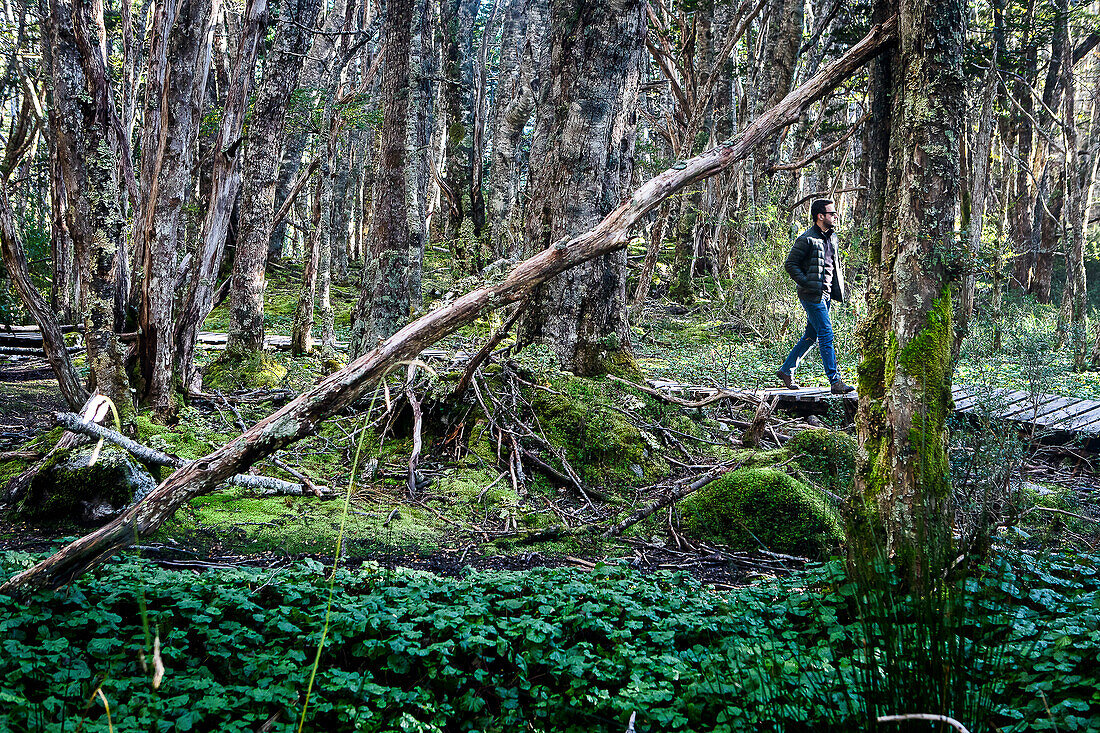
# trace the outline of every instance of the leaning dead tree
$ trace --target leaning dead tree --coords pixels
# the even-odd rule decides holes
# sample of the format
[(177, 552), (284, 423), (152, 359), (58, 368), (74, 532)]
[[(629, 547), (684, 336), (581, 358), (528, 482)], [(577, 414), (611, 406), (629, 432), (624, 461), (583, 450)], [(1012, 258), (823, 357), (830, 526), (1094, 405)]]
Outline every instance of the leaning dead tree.
[(503, 281), (473, 291), (411, 323), (376, 347), (219, 449), (181, 468), (141, 501), (108, 524), (70, 544), (32, 568), (9, 579), (0, 590), (9, 593), (64, 585), (118, 550), (156, 530), (178, 508), (279, 449), (315, 432), (322, 421), (360, 398), (399, 361), (411, 359), (427, 347), (477, 318), (485, 310), (527, 299), (536, 287), (571, 267), (626, 246), (630, 229), (642, 216), (675, 193), (746, 158), (755, 147), (797, 119), (809, 107), (896, 40), (897, 20), (872, 27), (868, 35), (815, 77), (793, 91), (735, 137), (701, 155), (679, 163), (645, 183), (633, 196), (589, 231), (557, 243), (516, 266)]

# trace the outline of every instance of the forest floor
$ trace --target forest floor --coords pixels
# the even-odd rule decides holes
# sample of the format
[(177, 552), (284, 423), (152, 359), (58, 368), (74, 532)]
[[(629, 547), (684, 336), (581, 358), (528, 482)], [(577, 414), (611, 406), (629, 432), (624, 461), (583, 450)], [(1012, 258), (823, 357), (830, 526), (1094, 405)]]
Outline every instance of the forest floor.
[[(750, 401), (724, 400), (700, 409), (686, 408), (606, 378), (588, 381), (554, 371), (544, 350), (507, 351), (507, 339), (459, 401), (448, 397), (465, 365), (462, 360), (436, 359), (416, 372), (412, 392), (423, 404), (422, 451), (411, 492), (408, 478), (414, 426), (402, 374), (391, 374), (389, 406), (381, 393), (329, 421), (314, 436), (281, 453), (282, 468), (263, 461), (254, 470), (294, 482), (287, 465), (350, 503), (306, 497), (259, 497), (240, 489), (226, 489), (193, 501), (142, 546), (142, 553), (168, 566), (277, 565), (305, 557), (330, 559), (342, 534), (345, 562), (458, 574), (465, 569), (509, 569), (619, 562), (643, 569), (683, 569), (722, 587), (797, 568), (816, 554), (785, 538), (731, 544), (732, 535), (702, 532), (671, 502), (616, 537), (602, 537), (608, 527), (709, 472), (773, 467), (813, 493), (833, 513), (851, 478), (852, 458), (822, 460), (820, 445), (789, 450), (788, 437), (824, 427), (839, 435), (853, 435), (852, 415), (836, 400), (813, 414), (772, 414), (758, 446), (742, 445), (743, 432), (757, 406)], [(1100, 546), (1100, 459), (1072, 445), (1056, 448), (1028, 443), (1018, 432), (956, 419), (953, 428), (957, 487), (964, 501), (994, 490), (1005, 519), (1001, 535), (1020, 542), (1094, 550)], [(691, 305), (652, 300), (634, 326), (634, 352), (644, 377), (719, 388), (774, 386), (774, 371), (802, 325), (782, 296), (763, 309), (733, 294), (708, 299), (705, 294)], [(1067, 356), (1053, 346), (1051, 310), (1025, 302), (1011, 305), (1014, 325), (1000, 353), (988, 348), (992, 329), (979, 325), (964, 351), (955, 380), (1085, 397), (1100, 397), (1099, 375), (1068, 370)], [(275, 361), (287, 371), (275, 390), (207, 386), (207, 399), (193, 401), (173, 427), (141, 421), (139, 440), (187, 459), (202, 456), (317, 381), (333, 365), (276, 352)], [(64, 407), (54, 386), (34, 361), (0, 363), (0, 451), (12, 451), (52, 426), (52, 413)], [(26, 515), (0, 521), (0, 549), (44, 550), (87, 528)], [(268, 332), (288, 334), (297, 292), (293, 270), (274, 278), (268, 287)], [(855, 304), (834, 311), (839, 361), (850, 380), (854, 378), (854, 332), (861, 308)], [(438, 344), (448, 354), (474, 352), (502, 319), (497, 313)], [(348, 283), (333, 289), (339, 337), (346, 334), (356, 291)], [(464, 284), (428, 278), (424, 298), (438, 305)], [(803, 384), (826, 384), (815, 351), (798, 372)], [(3, 481), (32, 463), (17, 458), (2, 466)], [(218, 308), (206, 323), (206, 330), (225, 330), (225, 314)], [(348, 489), (353, 464), (359, 478)]]

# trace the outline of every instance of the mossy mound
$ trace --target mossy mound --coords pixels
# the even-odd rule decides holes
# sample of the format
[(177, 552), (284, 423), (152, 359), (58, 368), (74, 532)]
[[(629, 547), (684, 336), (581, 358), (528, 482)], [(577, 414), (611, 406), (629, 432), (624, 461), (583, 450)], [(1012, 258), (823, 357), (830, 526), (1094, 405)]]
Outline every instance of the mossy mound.
[(539, 423), (553, 446), (564, 449), (567, 459), (585, 482), (600, 488), (616, 488), (641, 485), (654, 480), (667, 471), (667, 464), (658, 457), (653, 449), (655, 438), (643, 432), (627, 417), (614, 409), (623, 399), (613, 391), (607, 379), (588, 379), (561, 374), (548, 389), (531, 389), (525, 390)]
[(836, 494), (847, 495), (853, 484), (858, 448), (856, 440), (846, 433), (821, 428), (803, 431), (791, 439), (786, 445), (786, 449), (793, 456), (797, 465), (807, 474), (807, 478)]
[(242, 489), (235, 488), (196, 498), (178, 511), (158, 531), (154, 539), (165, 541), (170, 538), (211, 553), (229, 550), (251, 554), (268, 553), (295, 555), (310, 554), (332, 555), (342, 523), (344, 527), (342, 547), (346, 558), (365, 558), (386, 550), (430, 552), (439, 547), (447, 525), (428, 511), (413, 505), (376, 501), (367, 496), (354, 495), (345, 520), (343, 500), (319, 501), (311, 497), (257, 497)]
[(124, 450), (108, 445), (103, 446), (95, 460), (89, 465), (94, 447), (88, 445), (56, 453), (33, 479), (17, 510), (22, 518), (36, 521), (97, 523), (112, 516), (139, 497), (155, 489), (157, 482), (142, 465), (138, 463)]
[(816, 558), (826, 557), (843, 539), (839, 515), (808, 487), (780, 471), (768, 468), (751, 468), (731, 472), (680, 502), (684, 526), (692, 536), (719, 542), (740, 550), (766, 549), (783, 553)]
[(203, 369), (203, 385), (206, 390), (268, 389), (279, 387), (287, 376), (288, 370), (271, 354), (265, 351), (257, 352), (243, 356), (226, 351)]

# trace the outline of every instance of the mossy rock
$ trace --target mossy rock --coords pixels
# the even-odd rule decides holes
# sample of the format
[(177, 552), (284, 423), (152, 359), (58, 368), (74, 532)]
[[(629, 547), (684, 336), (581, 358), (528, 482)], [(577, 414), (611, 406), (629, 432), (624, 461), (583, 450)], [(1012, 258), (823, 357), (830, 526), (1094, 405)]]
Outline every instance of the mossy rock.
[(809, 487), (777, 470), (769, 468), (750, 468), (731, 472), (683, 500), (680, 504), (684, 526), (692, 536), (725, 544), (737, 550), (767, 549), (775, 552), (815, 558), (824, 558), (844, 540), (839, 515)]
[(19, 515), (28, 520), (59, 522), (76, 521), (87, 524), (95, 524), (113, 516), (133, 501), (156, 488), (157, 482), (147, 470), (124, 450), (108, 445), (103, 446), (95, 460), (89, 465), (94, 447), (87, 445), (56, 453), (34, 478), (18, 508)]
[(279, 387), (288, 374), (287, 368), (278, 361), (275, 356), (266, 351), (262, 351), (243, 356), (226, 351), (203, 369), (203, 389), (214, 390), (260, 389), (267, 389)]
[(853, 484), (858, 447), (854, 438), (843, 432), (822, 428), (804, 431), (793, 437), (786, 445), (786, 449), (794, 458), (797, 465), (807, 474), (807, 478), (832, 492), (843, 496), (848, 494)]

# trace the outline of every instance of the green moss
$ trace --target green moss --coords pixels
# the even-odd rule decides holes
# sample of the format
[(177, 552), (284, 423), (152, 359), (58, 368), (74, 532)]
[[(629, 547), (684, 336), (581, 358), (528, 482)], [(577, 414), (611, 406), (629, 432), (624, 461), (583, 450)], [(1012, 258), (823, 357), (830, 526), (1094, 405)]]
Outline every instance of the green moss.
[(824, 429), (802, 431), (785, 445), (795, 459), (795, 463), (806, 473), (812, 481), (839, 495), (848, 496), (852, 487), (858, 450), (857, 442), (846, 433)]
[(587, 379), (562, 374), (552, 385), (553, 392), (541, 389), (528, 389), (526, 393), (540, 424), (552, 444), (564, 450), (569, 461), (585, 482), (598, 487), (612, 489), (651, 482), (667, 471), (667, 466), (650, 449), (650, 444), (643, 433), (629, 418), (612, 408), (622, 400), (606, 379)]
[(494, 481), (497, 477), (494, 472), (477, 469), (454, 469), (444, 473), (431, 490), (447, 500), (450, 505), (449, 512), (453, 514), (457, 512), (479, 522), (485, 516), (493, 517), (520, 516), (520, 501), (510, 482), (506, 480)]
[[(181, 539), (209, 551), (230, 549), (252, 553), (301, 554), (331, 555), (334, 551), (343, 513), (343, 501), (322, 501), (309, 497), (253, 497), (240, 489), (199, 497), (180, 510), (157, 532), (157, 537)], [(346, 522), (343, 546), (347, 557), (364, 557), (383, 549), (431, 551), (439, 546), (446, 526), (429, 512), (418, 507), (353, 497)]]
[(174, 426), (166, 426), (156, 422), (153, 414), (148, 411), (139, 412), (135, 419), (135, 425), (139, 442), (156, 450), (180, 457), (185, 460), (192, 460), (210, 453), (213, 448), (228, 439), (228, 435), (207, 422), (196, 408), (188, 408), (181, 415), (180, 421)]
[(269, 352), (261, 351), (244, 355), (234, 354), (227, 350), (203, 369), (203, 382), (204, 388), (215, 390), (259, 389), (280, 387), (289, 371)]
[(818, 495), (805, 485), (776, 469), (752, 468), (731, 472), (682, 501), (680, 505), (685, 529), (693, 536), (723, 543), (736, 549), (749, 550), (764, 548), (778, 552), (818, 558), (827, 556), (843, 539), (840, 521), (836, 512)]
[(922, 408), (915, 413), (908, 438), (911, 448), (919, 458), (920, 479), (925, 491), (937, 496), (945, 496), (949, 491), (949, 470), (944, 433), (946, 419), (952, 403), (950, 384), (952, 335), (952, 308), (950, 287), (945, 287), (930, 309), (925, 327), (912, 338), (898, 353), (897, 362), (909, 377), (916, 381)]

